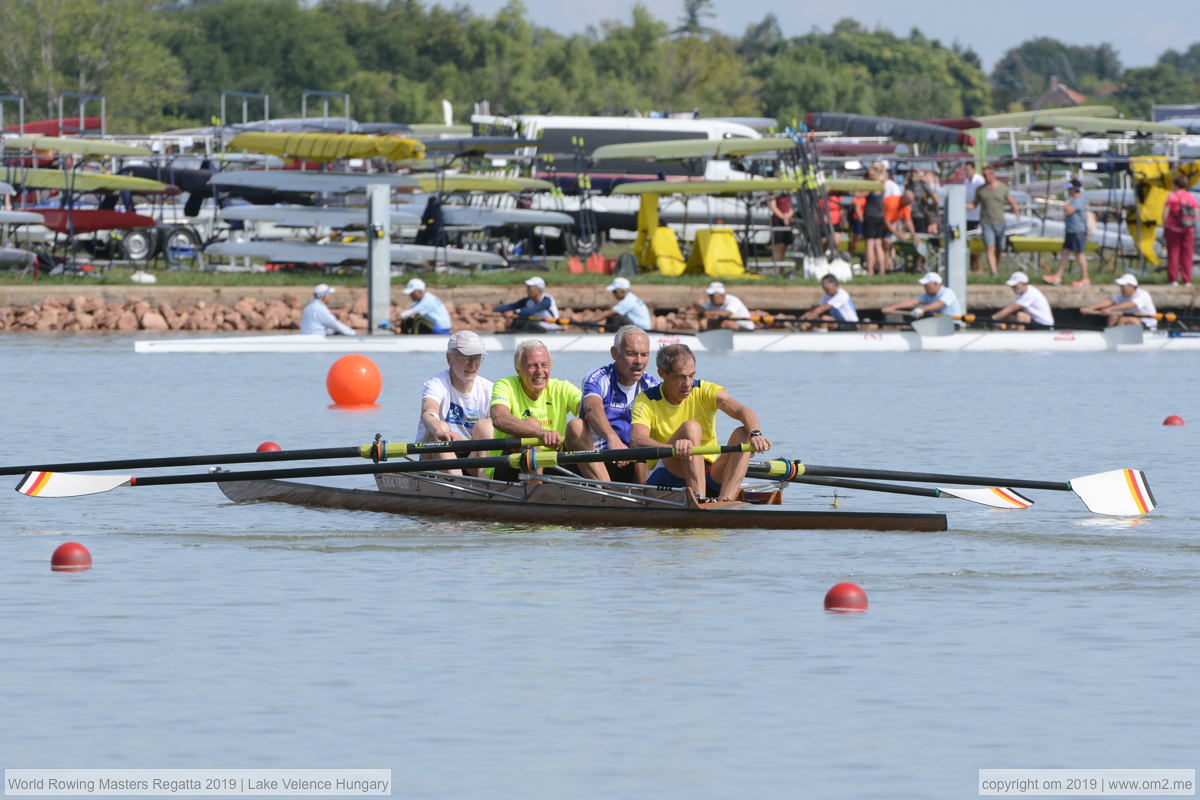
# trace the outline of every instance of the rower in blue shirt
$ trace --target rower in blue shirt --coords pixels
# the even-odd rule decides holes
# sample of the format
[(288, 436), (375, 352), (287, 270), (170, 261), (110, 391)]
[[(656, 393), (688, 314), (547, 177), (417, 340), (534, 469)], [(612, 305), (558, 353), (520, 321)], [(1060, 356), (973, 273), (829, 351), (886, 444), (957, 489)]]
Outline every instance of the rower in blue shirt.
[(553, 296), (545, 292), (546, 283), (542, 277), (535, 276), (524, 281), (527, 297), (510, 303), (495, 306), (492, 311), (503, 312), (510, 321), (510, 331), (532, 331), (539, 332), (560, 330), (561, 326), (551, 321), (558, 318), (559, 312)]
[[(638, 394), (659, 384), (659, 379), (645, 372), (650, 360), (650, 339), (638, 326), (626, 325), (616, 331), (610, 353), (614, 362), (594, 370), (586, 376), (582, 384), (583, 396), (580, 413), (592, 438), (590, 442), (571, 443), (583, 448), (618, 450), (629, 446), (633, 402)], [(594, 479), (644, 483), (648, 472), (645, 462), (628, 462), (611, 465), (598, 462), (579, 465), (583, 474)]]
[(964, 312), (960, 300), (952, 289), (943, 286), (941, 275), (932, 271), (925, 274), (919, 281), (923, 288), (923, 293), (916, 299), (893, 304), (882, 308), (881, 313), (895, 313), (907, 311), (913, 318), (919, 318), (927, 314), (949, 316), (953, 318), (962, 316)]
[(425, 282), (418, 278), (412, 278), (406, 285), (404, 291), (413, 300), (413, 304), (399, 315), (401, 320), (401, 331), (405, 333), (420, 333), (449, 334), (451, 326), (450, 316), (443, 302), (435, 295), (427, 290)]
[(653, 327), (651, 314), (646, 304), (631, 291), (631, 285), (629, 279), (622, 277), (616, 277), (605, 289), (612, 292), (618, 301), (612, 309), (612, 313), (616, 318), (614, 322), (619, 325), (630, 324), (646, 330)]

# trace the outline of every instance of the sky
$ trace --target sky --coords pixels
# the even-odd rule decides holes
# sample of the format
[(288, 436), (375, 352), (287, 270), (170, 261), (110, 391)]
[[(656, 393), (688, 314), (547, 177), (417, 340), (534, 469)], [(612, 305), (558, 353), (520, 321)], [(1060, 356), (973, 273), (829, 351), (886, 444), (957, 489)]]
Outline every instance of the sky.
[[(1152, 8), (1154, 13), (1137, 19), (1131, 12), (1132, 6), (1112, 0), (1092, 0), (1086, 3), (1021, 0), (986, 4), (970, 0), (957, 5), (936, 0), (845, 0), (835, 3), (781, 3), (776, 0), (714, 0), (717, 17), (708, 24), (729, 35), (742, 35), (748, 25), (760, 22), (769, 12), (775, 14), (786, 37), (808, 33), (815, 27), (827, 32), (839, 18), (852, 17), (870, 29), (878, 25), (904, 36), (916, 25), (928, 39), (939, 39), (946, 47), (957, 41), (976, 50), (988, 72), (1004, 52), (1030, 38), (1045, 35), (1073, 45), (1098, 45), (1108, 41), (1117, 49), (1124, 67), (1152, 65), (1167, 48), (1181, 51), (1200, 39), (1200, 30), (1192, 23), (1197, 17), (1195, 0), (1157, 0), (1142, 7)], [(532, 22), (565, 33), (580, 32), (606, 18), (629, 22), (634, 0), (590, 0), (584, 4), (557, 0), (522, 0)], [(642, 0), (654, 17), (675, 24), (682, 15), (683, 0)], [(490, 16), (505, 4), (506, 0), (426, 0), (428, 5), (467, 5), (474, 13)]]

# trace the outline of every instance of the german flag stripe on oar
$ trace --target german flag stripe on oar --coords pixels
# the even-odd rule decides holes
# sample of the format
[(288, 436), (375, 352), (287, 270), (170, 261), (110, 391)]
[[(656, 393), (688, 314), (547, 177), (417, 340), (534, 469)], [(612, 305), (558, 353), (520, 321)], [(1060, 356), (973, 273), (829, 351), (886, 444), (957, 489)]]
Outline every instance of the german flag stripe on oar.
[(973, 489), (953, 489), (938, 487), (938, 491), (943, 495), (950, 496), (978, 503), (996, 508), (1009, 509), (1025, 509), (1034, 505), (1034, 501), (1010, 488), (997, 487)]
[(1070, 487), (1093, 513), (1119, 516), (1136, 516), (1150, 513), (1157, 505), (1143, 471), (1127, 468), (1071, 479)]
[(51, 473), (43, 471), (39, 472), (30, 472), (18, 486), (16, 491), (29, 496), (38, 496), (49, 480)]

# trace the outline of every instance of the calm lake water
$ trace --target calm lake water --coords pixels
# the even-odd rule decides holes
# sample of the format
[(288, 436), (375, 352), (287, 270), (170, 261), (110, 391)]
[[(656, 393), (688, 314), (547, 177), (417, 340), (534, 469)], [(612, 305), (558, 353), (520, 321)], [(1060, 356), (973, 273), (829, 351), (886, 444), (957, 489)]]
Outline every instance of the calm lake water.
[[(778, 454), (820, 463), (1059, 480), (1125, 466), (1144, 468), (1161, 507), (1145, 520), (1095, 518), (1072, 495), (1029, 491), (1039, 504), (1019, 513), (994, 511), (956, 501), (843, 492), (846, 509), (945, 511), (952, 527), (943, 533), (590, 530), (435, 522), (365, 513), (226, 503), (213, 485), (127, 488), (88, 498), (49, 500), (0, 493), (0, 657), (4, 702), (0, 766), (14, 768), (391, 768), (395, 796), (409, 798), (959, 798), (976, 796), (979, 768), (1198, 768), (1200, 515), (1196, 458), (1200, 420), (1200, 358), (1193, 354), (910, 354), (702, 356), (699, 372), (755, 407)], [(324, 384), (329, 355), (134, 355), (132, 338), (1, 336), (3, 463), (245, 451), (268, 439), (290, 448), (365, 444), (377, 431), (398, 442), (411, 440), (422, 381), (445, 364), (440, 356), (377, 355), (385, 380), (379, 410), (353, 413), (329, 409)], [(848, 579), (870, 594), (868, 614), (832, 616), (821, 609), (826, 589)], [(68, 539), (88, 545), (96, 567), (80, 575), (50, 572), (49, 554)], [(599, 361), (564, 353), (554, 375), (577, 380)], [(826, 488), (792, 487), (789, 502), (814, 509), (830, 502)], [(506, 354), (484, 363), (488, 378), (511, 374)], [(1160, 425), (1169, 413), (1193, 423), (1180, 429)]]

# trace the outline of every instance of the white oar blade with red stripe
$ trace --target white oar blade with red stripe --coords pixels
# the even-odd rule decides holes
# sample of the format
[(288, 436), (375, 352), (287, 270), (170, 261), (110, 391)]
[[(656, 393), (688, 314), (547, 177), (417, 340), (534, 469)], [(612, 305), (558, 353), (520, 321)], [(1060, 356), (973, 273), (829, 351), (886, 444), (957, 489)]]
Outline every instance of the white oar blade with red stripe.
[(53, 498), (72, 497), (103, 493), (124, 485), (131, 484), (132, 476), (102, 475), (91, 475), (76, 473), (48, 472), (35, 472), (28, 472), (15, 490), (30, 497)]
[(1143, 472), (1135, 469), (1122, 469), (1075, 478), (1070, 481), (1071, 487), (1092, 513), (1115, 516), (1138, 516), (1150, 513), (1155, 508), (1156, 504)]
[(1033, 505), (1034, 501), (1009, 488), (996, 487), (971, 489), (938, 487), (938, 491), (942, 494), (995, 508), (1006, 509), (1024, 509)]

